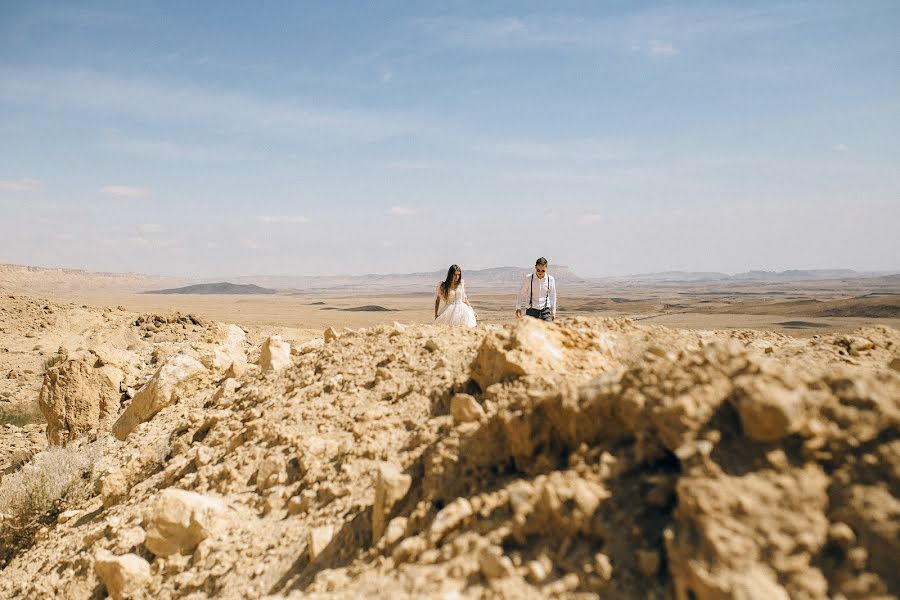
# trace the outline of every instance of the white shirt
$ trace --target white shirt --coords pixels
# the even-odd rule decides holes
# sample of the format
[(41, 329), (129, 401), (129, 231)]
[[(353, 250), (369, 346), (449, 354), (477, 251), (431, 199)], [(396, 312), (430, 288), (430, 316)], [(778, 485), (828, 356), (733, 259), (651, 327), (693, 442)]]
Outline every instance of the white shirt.
[[(517, 297), (516, 310), (520, 310), (529, 307), (529, 294), (531, 294), (530, 302), (531, 308), (542, 309), (549, 304), (553, 315), (556, 316), (557, 306), (557, 291), (555, 281), (552, 275), (546, 274), (543, 278), (539, 278), (533, 273), (525, 276)], [(532, 287), (532, 277), (534, 278)]]

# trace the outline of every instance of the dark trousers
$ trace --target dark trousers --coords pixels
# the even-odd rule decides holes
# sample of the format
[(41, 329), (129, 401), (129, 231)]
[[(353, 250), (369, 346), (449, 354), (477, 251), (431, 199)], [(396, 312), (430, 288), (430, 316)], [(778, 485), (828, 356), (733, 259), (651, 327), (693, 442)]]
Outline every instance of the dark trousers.
[(552, 310), (548, 307), (542, 309), (530, 308), (526, 309), (526, 315), (532, 317), (540, 319), (546, 321), (552, 321)]

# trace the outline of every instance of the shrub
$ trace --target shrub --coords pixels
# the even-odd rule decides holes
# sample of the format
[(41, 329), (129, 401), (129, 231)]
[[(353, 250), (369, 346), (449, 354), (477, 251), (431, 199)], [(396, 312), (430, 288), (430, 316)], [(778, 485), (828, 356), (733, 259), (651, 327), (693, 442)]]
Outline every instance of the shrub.
[(30, 403), (17, 405), (13, 405), (9, 407), (0, 408), (0, 426), (10, 424), (21, 427), (25, 425), (44, 422), (43, 414), (40, 411), (38, 403), (35, 401)]
[(65, 359), (64, 355), (56, 354), (46, 359), (43, 363), (43, 373), (47, 371), (51, 368), (61, 363)]
[(77, 448), (71, 447), (65, 448), (51, 447), (37, 454), (17, 472), (4, 477), (0, 483), (0, 568), (4, 567), (18, 552), (28, 547), (32, 543), (34, 535), (41, 526), (52, 522), (59, 513), (69, 507), (77, 506), (92, 496), (91, 475), (101, 454), (98, 448), (91, 446)]

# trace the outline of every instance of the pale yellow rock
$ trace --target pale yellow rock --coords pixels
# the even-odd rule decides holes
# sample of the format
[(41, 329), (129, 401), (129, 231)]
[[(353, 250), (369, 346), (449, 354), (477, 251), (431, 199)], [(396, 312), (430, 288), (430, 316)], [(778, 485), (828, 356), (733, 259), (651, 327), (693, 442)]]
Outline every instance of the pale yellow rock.
[(474, 513), (472, 506), (469, 500), (465, 498), (458, 498), (446, 506), (436, 515), (429, 531), (429, 539), (432, 543), (436, 543), (447, 533), (462, 524), (462, 522)]
[(338, 339), (339, 335), (333, 327), (329, 327), (324, 330), (323, 334), (324, 342), (329, 343)]
[(168, 488), (158, 495), (144, 523), (146, 534), (145, 547), (156, 555), (165, 557), (176, 553), (185, 554), (191, 553), (201, 541), (217, 534), (224, 525), (225, 505), (218, 499), (179, 489)]
[(514, 573), (515, 569), (509, 557), (504, 555), (501, 548), (493, 546), (482, 549), (479, 558), (479, 566), (483, 575), (488, 579), (493, 579), (506, 577)]
[(205, 366), (194, 358), (186, 354), (177, 354), (169, 359), (137, 393), (132, 401), (113, 426), (112, 432), (119, 440), (124, 440), (138, 424), (150, 419), (162, 409), (175, 403), (181, 398), (194, 392), (194, 388), (208, 372)]
[(114, 600), (125, 600), (136, 597), (147, 585), (151, 576), (149, 563), (140, 556), (133, 554), (128, 554), (117, 556), (106, 550), (101, 550), (96, 554), (94, 566), (96, 574), (103, 583), (110, 597)]
[(309, 561), (314, 561), (331, 542), (334, 534), (334, 526), (331, 524), (322, 526), (311, 529), (308, 538), (308, 545)]
[[(107, 426), (115, 418), (119, 407), (121, 372), (114, 368), (102, 369), (95, 368), (85, 360), (69, 360), (47, 370), (39, 396), (39, 406), (47, 425), (46, 432), (49, 443), (56, 445), (64, 445), (89, 430)], [(119, 373), (118, 382), (109, 374)]]
[(455, 394), (451, 400), (450, 411), (455, 422), (460, 423), (478, 421), (485, 415), (484, 409), (477, 401), (474, 397), (468, 394)]
[(745, 435), (752, 440), (766, 443), (775, 442), (799, 430), (803, 425), (805, 415), (802, 392), (795, 389), (790, 389), (777, 380), (769, 380), (758, 377), (742, 376), (735, 381), (735, 400)]
[(124, 475), (118, 470), (113, 470), (102, 477), (99, 485), (99, 489), (104, 508), (108, 509), (117, 504), (127, 497), (128, 491), (128, 483)]
[(290, 344), (282, 340), (281, 337), (276, 335), (269, 338), (262, 344), (258, 364), (263, 372), (270, 372), (282, 370), (291, 364), (291, 351)]
[(373, 505), (372, 520), (373, 543), (377, 542), (384, 532), (385, 520), (396, 502), (405, 496), (409, 489), (412, 481), (411, 476), (402, 473), (398, 467), (391, 463), (381, 463), (378, 468), (375, 484), (375, 496)]

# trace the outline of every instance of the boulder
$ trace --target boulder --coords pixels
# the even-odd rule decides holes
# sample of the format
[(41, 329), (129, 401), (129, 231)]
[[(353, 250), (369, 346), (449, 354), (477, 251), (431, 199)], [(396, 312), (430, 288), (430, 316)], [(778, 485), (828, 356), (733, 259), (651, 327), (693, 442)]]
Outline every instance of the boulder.
[(239, 377), (246, 371), (247, 359), (244, 347), (246, 342), (246, 334), (239, 326), (232, 324), (226, 327), (226, 339), (220, 344), (213, 348), (212, 352), (205, 356), (202, 361), (207, 368), (218, 374), (223, 374), (228, 377)]
[(95, 572), (104, 585), (110, 597), (114, 600), (123, 600), (138, 596), (140, 591), (146, 586), (150, 579), (150, 565), (146, 560), (136, 554), (114, 555), (107, 550), (101, 550), (95, 557)]
[(410, 475), (402, 473), (398, 467), (390, 463), (382, 463), (378, 468), (375, 485), (375, 497), (373, 506), (372, 523), (373, 543), (377, 542), (381, 537), (384, 531), (386, 521), (395, 503), (404, 497), (409, 490), (412, 480)]
[(100, 480), (99, 489), (104, 508), (108, 509), (117, 504), (127, 497), (129, 490), (128, 482), (123, 474), (119, 470), (115, 470), (108, 473)]
[(173, 488), (168, 488), (159, 494), (144, 521), (144, 528), (146, 532), (145, 547), (157, 556), (168, 556), (174, 554), (190, 554), (200, 542), (218, 533), (224, 525), (225, 506), (220, 500), (192, 492)]
[(455, 394), (451, 400), (450, 411), (455, 423), (471, 422), (480, 420), (485, 414), (484, 410), (474, 397), (468, 394)]
[(277, 371), (285, 368), (291, 364), (291, 348), (289, 343), (284, 341), (278, 336), (271, 336), (262, 344), (258, 364), (263, 372)]
[(802, 391), (798, 389), (791, 389), (777, 379), (758, 376), (741, 376), (736, 379), (734, 399), (744, 433), (751, 440), (764, 443), (776, 442), (800, 429), (804, 422), (804, 401)]
[(46, 434), (49, 442), (54, 445), (63, 445), (87, 431), (108, 425), (118, 412), (120, 396), (121, 371), (111, 367), (96, 369), (86, 361), (76, 359), (66, 361), (47, 370), (39, 396), (39, 406), (47, 424)]
[(483, 390), (492, 384), (509, 380), (528, 374), (557, 370), (563, 366), (565, 359), (565, 352), (556, 330), (550, 325), (537, 319), (528, 318), (517, 321), (514, 325), (488, 334), (481, 343), (472, 367), (471, 376)]
[(119, 440), (124, 440), (137, 425), (152, 418), (162, 409), (173, 404), (189, 393), (208, 372), (204, 365), (189, 355), (183, 354), (176, 354), (168, 360), (136, 394), (133, 400), (114, 424), (112, 431)]

